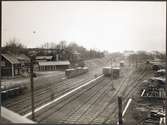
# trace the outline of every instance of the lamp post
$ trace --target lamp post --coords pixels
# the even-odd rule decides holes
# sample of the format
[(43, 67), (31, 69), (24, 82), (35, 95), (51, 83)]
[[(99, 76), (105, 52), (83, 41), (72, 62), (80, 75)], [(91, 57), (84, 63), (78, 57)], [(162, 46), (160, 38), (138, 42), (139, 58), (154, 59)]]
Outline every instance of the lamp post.
[(31, 104), (32, 112), (32, 120), (36, 121), (35, 120), (35, 114), (34, 109), (35, 111), (34, 100), (34, 84), (33, 75), (34, 77), (33, 69), (34, 65), (33, 67), (34, 59), (35, 56), (34, 55), (30, 55), (31, 62), (30, 63), (30, 80), (31, 94), (31, 102), (32, 106)]
[[(33, 68), (34, 68), (33, 64), (35, 59), (36, 54), (37, 53), (33, 51), (29, 53), (30, 59), (31, 60), (30, 65), (30, 81), (31, 95), (31, 101), (32, 115), (32, 120), (36, 121), (35, 120), (35, 113), (34, 110), (35, 112), (34, 99), (34, 84), (33, 75), (34, 77)], [(37, 33), (35, 32), (37, 31), (33, 31), (33, 34)]]

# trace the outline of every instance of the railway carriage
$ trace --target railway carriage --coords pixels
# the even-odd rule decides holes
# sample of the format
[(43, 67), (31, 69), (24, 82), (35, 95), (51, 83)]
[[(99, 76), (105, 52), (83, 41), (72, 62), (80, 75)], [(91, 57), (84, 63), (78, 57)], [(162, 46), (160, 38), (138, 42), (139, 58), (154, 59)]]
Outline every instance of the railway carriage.
[(110, 67), (104, 67), (103, 70), (103, 74), (106, 76), (111, 76), (112, 68)]
[(88, 71), (88, 67), (76, 67), (78, 68), (73, 69), (75, 68), (67, 69), (65, 70), (65, 74), (67, 78), (77, 77), (76, 76), (89, 72)]

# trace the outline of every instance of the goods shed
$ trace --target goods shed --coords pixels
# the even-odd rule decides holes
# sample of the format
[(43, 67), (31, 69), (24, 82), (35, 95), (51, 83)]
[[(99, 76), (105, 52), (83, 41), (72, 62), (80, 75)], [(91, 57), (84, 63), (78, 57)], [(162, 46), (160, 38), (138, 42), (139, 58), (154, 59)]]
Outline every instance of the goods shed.
[(11, 77), (14, 78), (17, 74), (18, 76), (21, 67), (21, 63), (19, 62), (15, 56), (8, 54), (1, 54), (1, 76), (4, 77)]
[(11, 53), (7, 53), (5, 54), (1, 54), (1, 76), (6, 78), (6, 77), (10, 78), (10, 77), (14, 78), (15, 76), (20, 75), (25, 72), (29, 72), (30, 70), (30, 66), (29, 68), (30, 61), (29, 57), (25, 56), (27, 55), (22, 54), (18, 54), (16, 55)]
[(69, 68), (70, 62), (68, 61), (47, 61), (45, 62), (41, 62), (37, 63), (39, 64), (39, 71), (51, 71), (60, 70), (64, 70)]

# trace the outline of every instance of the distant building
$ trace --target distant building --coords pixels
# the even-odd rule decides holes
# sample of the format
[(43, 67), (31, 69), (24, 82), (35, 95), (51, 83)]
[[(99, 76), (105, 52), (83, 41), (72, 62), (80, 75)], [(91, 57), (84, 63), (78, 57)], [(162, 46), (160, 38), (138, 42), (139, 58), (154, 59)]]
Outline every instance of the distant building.
[(70, 62), (68, 61), (40, 61), (39, 63), (38, 61), (39, 67), (39, 71), (51, 71), (60, 70), (64, 70), (68, 68), (69, 68)]
[(19, 54), (21, 55), (16, 55), (17, 60), (21, 63), (21, 73), (28, 72), (30, 72), (30, 58), (27, 56), (23, 54)]
[(46, 61), (52, 61), (53, 57), (54, 56), (36, 56), (36, 60), (37, 62)]
[(136, 54), (135, 53), (134, 51), (127, 51), (127, 50), (123, 52), (125, 57), (127, 57), (132, 54)]
[(30, 70), (29, 63), (30, 65), (30, 60), (26, 55), (22, 54), (17, 55), (11, 54), (1, 54), (1, 76), (4, 77), (10, 77), (14, 78), (14, 77), (19, 75), (24, 72), (29, 72)]
[(79, 52), (75, 51), (72, 53), (71, 59), (70, 57), (71, 63), (73, 68), (78, 67), (83, 67), (85, 64), (83, 58), (81, 58), (81, 54)]
[(79, 52), (75, 51), (72, 53), (72, 60), (77, 61), (81, 59), (81, 54)]

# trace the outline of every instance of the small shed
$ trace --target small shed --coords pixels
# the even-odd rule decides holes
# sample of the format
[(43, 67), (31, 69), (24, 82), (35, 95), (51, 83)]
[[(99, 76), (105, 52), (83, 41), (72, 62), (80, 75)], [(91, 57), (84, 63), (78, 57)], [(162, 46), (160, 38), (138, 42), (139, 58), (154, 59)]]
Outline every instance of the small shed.
[(19, 74), (21, 66), (21, 64), (14, 55), (8, 54), (1, 54), (1, 76), (4, 77), (12, 77), (13, 79), (16, 75), (20, 75)]
[(29, 72), (30, 68), (30, 61), (29, 57), (25, 56), (27, 55), (21, 54), (17, 54), (17, 55), (10, 53), (6, 53), (8, 54), (1, 54), (2, 58), (1, 59), (1, 76), (4, 77), (13, 77), (13, 78), (18, 75), (19, 75), (24, 72)]
[(60, 70), (64, 70), (69, 68), (70, 62), (68, 61), (48, 61), (44, 62), (38, 62), (39, 66), (39, 71), (51, 71)]

